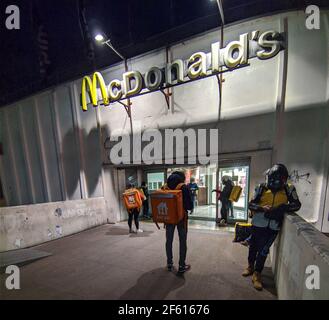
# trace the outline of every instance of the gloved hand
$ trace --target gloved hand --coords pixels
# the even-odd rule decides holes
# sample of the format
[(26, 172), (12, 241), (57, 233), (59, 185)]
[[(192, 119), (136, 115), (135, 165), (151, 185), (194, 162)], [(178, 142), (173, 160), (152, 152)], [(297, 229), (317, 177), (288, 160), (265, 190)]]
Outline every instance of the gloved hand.
[(284, 215), (286, 211), (286, 205), (284, 204), (281, 205), (275, 208), (273, 208), (268, 211), (264, 213), (264, 215), (266, 218), (275, 220), (279, 222), (282, 222)]

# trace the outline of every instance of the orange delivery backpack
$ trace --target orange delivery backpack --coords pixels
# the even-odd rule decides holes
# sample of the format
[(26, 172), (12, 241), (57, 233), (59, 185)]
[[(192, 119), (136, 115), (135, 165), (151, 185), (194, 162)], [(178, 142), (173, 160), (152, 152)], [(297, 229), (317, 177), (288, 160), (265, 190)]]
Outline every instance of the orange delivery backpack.
[(123, 194), (123, 201), (125, 206), (127, 210), (129, 210), (142, 207), (142, 200), (143, 202), (142, 196), (139, 190), (135, 188), (130, 188), (132, 189), (127, 189)]
[(185, 183), (179, 183), (174, 191), (170, 189), (165, 185), (163, 188), (151, 193), (150, 195), (151, 201), (152, 214), (153, 220), (159, 229), (158, 223), (171, 224), (177, 224), (184, 218), (185, 214), (183, 203), (183, 197), (181, 188)]

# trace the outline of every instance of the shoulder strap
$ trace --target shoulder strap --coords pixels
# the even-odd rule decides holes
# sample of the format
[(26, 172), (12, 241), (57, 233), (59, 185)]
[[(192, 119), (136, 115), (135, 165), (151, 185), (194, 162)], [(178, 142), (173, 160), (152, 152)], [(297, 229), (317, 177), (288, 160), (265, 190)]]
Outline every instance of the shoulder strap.
[(289, 197), (290, 199), (294, 191), (296, 192), (296, 189), (294, 185), (290, 183), (286, 183), (288, 184), (285, 184), (284, 188), (287, 196), (289, 200)]
[(184, 184), (185, 186), (185, 183), (180, 183), (176, 186), (175, 190), (180, 190), (181, 189)]
[(266, 188), (264, 184), (262, 184), (264, 183), (260, 184), (256, 187), (256, 191), (254, 199), (255, 202), (258, 203), (260, 201), (261, 197), (263, 194)]

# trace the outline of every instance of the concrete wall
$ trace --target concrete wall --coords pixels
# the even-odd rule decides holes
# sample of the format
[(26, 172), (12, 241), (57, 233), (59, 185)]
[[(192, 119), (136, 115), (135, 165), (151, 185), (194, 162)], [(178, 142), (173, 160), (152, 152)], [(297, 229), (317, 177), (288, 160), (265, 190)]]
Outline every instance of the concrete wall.
[[(272, 253), (273, 255), (272, 267), (275, 274), (275, 278), (278, 296), (279, 299), (329, 299), (329, 238), (322, 234), (313, 226), (297, 215), (290, 215), (285, 218), (284, 224), (279, 237), (273, 247)], [(310, 265), (318, 266), (320, 273), (320, 288), (315, 290), (309, 290), (306, 286), (306, 278), (311, 275), (306, 273), (306, 268)]]
[(41, 204), (21, 206), (14, 207), (0, 208), (0, 252), (33, 246), (48, 241), (72, 234), (109, 222), (111, 218), (104, 198), (94, 198), (85, 200), (76, 200), (61, 202), (54, 202)]

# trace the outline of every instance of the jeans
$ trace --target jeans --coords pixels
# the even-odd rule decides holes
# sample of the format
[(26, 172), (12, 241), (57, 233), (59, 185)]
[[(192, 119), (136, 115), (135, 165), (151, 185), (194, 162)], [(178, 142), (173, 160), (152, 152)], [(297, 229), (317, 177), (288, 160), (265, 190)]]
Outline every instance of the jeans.
[(251, 237), (249, 241), (249, 251), (248, 260), (249, 266), (254, 267), (254, 270), (261, 273), (264, 267), (265, 263), (269, 250), (275, 239), (279, 231), (272, 230), (268, 228), (265, 228), (252, 226), (251, 233)]
[[(180, 243), (179, 252), (179, 266), (181, 267), (185, 267), (186, 254), (187, 250), (187, 223), (186, 219), (182, 219), (177, 225), (177, 227), (179, 238), (179, 245)], [(173, 264), (173, 259), (172, 246), (174, 237), (174, 233), (176, 225), (170, 224), (166, 224), (166, 245), (167, 263), (168, 265)]]
[(132, 227), (132, 220), (134, 219), (135, 224), (137, 231), (139, 228), (139, 209), (135, 208), (136, 209), (132, 209), (129, 213), (128, 211), (128, 225), (131, 230)]
[(230, 217), (233, 218), (234, 218), (233, 209), (233, 202), (232, 201), (228, 201), (228, 210), (230, 213)]
[(144, 200), (143, 203), (143, 215), (144, 217), (148, 217), (149, 215), (149, 205), (148, 200)]
[(221, 200), (221, 205), (222, 203), (221, 210), (221, 219), (224, 219), (226, 223), (227, 221), (227, 217), (230, 207), (230, 201), (228, 200)]

